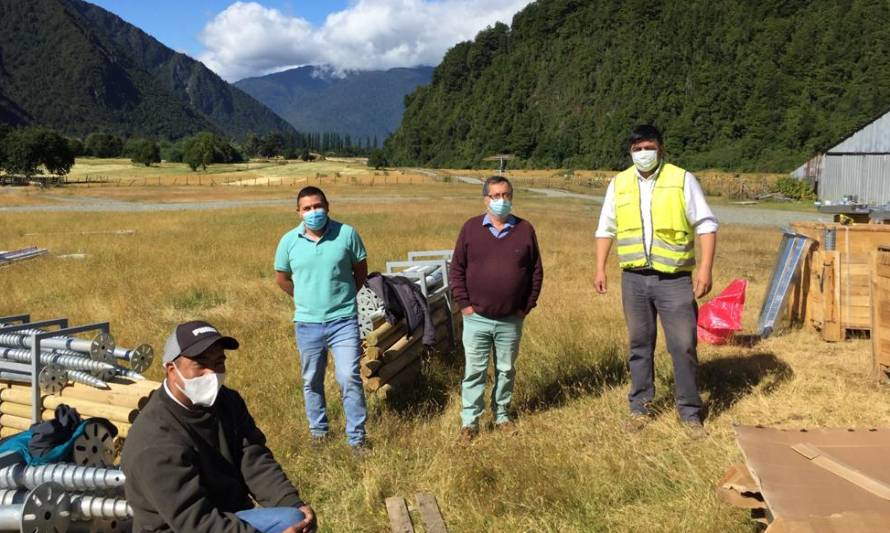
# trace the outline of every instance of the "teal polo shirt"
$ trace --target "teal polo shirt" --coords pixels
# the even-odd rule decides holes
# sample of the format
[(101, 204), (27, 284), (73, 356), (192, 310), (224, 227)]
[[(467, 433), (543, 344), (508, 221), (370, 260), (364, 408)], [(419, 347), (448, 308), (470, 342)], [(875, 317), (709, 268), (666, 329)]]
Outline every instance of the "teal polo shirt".
[(284, 235), (278, 244), (274, 265), (276, 271), (290, 274), (294, 283), (295, 322), (319, 323), (357, 315), (356, 290), (353, 274), (353, 265), (367, 259), (367, 252), (360, 237), (353, 227), (330, 219), (320, 241), (314, 241), (305, 234), (303, 223)]

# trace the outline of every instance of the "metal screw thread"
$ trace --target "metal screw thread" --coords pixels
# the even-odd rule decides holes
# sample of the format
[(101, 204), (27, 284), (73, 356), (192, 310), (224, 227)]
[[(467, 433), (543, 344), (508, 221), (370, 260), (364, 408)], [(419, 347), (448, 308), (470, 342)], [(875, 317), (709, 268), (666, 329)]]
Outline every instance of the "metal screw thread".
[(108, 389), (110, 388), (106, 382), (84, 371), (70, 370), (67, 373), (69, 379), (74, 382), (88, 385), (100, 389)]
[(121, 470), (58, 463), (38, 466), (26, 466), (21, 464), (0, 468), (0, 488), (26, 488), (31, 489), (43, 483), (50, 482), (57, 482), (67, 491), (83, 491), (102, 490), (123, 487), (125, 479), (125, 475)]
[[(85, 358), (82, 354), (72, 355), (68, 353), (48, 352), (41, 352), (41, 361), (45, 364), (53, 364), (69, 370), (80, 370), (84, 371), (97, 370), (107, 370), (114, 367), (110, 364)], [(28, 363), (32, 362), (32, 355), (30, 351), (21, 349), (0, 347), (0, 357), (14, 361)]]
[(136, 380), (145, 380), (145, 377), (141, 374), (131, 369), (120, 367), (113, 367), (116, 375), (125, 377), (129, 379)]
[(125, 499), (96, 496), (85, 494), (71, 494), (72, 515), (74, 519), (83, 518), (89, 519), (96, 518), (101, 518), (105, 519), (112, 518), (125, 519), (133, 516), (132, 508)]

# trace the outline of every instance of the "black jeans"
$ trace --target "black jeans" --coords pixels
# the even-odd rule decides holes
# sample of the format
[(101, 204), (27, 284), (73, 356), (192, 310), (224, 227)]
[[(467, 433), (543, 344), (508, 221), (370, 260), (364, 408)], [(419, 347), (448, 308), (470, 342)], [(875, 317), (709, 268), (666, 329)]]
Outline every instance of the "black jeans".
[(673, 363), (676, 404), (681, 420), (700, 420), (702, 403), (697, 386), (697, 322), (698, 310), (689, 273), (665, 274), (650, 270), (625, 270), (622, 274), (622, 303), (629, 333), (631, 386), (628, 398), (631, 411), (645, 413), (655, 394), (654, 377), (654, 352), (657, 336), (656, 315), (660, 317)]

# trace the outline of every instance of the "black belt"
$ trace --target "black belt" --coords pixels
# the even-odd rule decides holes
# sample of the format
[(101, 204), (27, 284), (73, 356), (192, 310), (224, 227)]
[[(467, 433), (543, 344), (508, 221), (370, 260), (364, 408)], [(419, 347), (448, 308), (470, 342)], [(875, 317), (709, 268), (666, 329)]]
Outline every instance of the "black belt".
[(671, 273), (667, 273), (648, 268), (629, 268), (623, 270), (626, 272), (642, 275), (656, 275), (666, 279), (675, 279), (691, 275), (691, 272), (685, 271)]

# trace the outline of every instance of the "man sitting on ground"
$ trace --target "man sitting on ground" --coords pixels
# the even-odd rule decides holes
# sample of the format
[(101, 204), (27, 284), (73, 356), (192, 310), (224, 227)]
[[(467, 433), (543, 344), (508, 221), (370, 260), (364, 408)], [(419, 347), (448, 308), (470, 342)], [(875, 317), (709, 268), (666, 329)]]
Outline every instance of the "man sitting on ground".
[[(244, 401), (237, 392), (224, 386), (226, 350), (238, 349), (239, 343), (234, 338), (223, 336), (207, 322), (195, 321), (178, 325), (167, 340), (163, 360), (166, 376), (163, 386), (153, 393), (131, 428), (122, 453), (122, 468), (126, 476), (125, 494), (134, 512), (134, 531), (171, 532), (219, 532), (307, 533), (316, 530), (316, 518), (311, 508), (303, 502), (265, 444), (265, 436), (257, 427)], [(254, 501), (262, 507), (254, 509)]]

